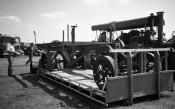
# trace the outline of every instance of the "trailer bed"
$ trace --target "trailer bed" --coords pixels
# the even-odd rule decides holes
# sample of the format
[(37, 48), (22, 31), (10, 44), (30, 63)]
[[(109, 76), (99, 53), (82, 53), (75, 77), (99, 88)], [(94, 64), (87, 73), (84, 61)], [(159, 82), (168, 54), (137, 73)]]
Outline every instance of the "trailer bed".
[(68, 69), (64, 69), (62, 70), (55, 70), (50, 72), (45, 70), (44, 70), (42, 74), (40, 74), (41, 76), (57, 83), (63, 86), (80, 94), (81, 95), (86, 96), (86, 97), (95, 101), (101, 104), (106, 105), (108, 105), (105, 102), (106, 92), (99, 89), (94, 80), (93, 79), (93, 71), (91, 70), (86, 70), (80, 69), (76, 70)]
[(61, 78), (63, 80), (68, 81), (74, 85), (79, 86), (80, 84), (83, 88), (87, 89), (90, 88), (97, 89), (98, 91), (98, 87), (95, 82), (93, 78), (93, 71), (91, 70), (77, 70), (66, 69), (62, 70), (57, 71), (59, 70), (57, 70), (50, 72), (47, 73), (47, 75), (50, 75), (56, 78)]
[(151, 73), (146, 73), (134, 74), (132, 75), (133, 80), (132, 85), (133, 83), (132, 89), (128, 83), (129, 82), (129, 78), (127, 75), (123, 76), (109, 77), (107, 83), (106, 82), (107, 89), (103, 91), (104, 90), (99, 90), (98, 86), (96, 84), (93, 79), (93, 72), (92, 70), (72, 69), (65, 69), (61, 70), (55, 70), (50, 72), (48, 71), (43, 71), (45, 72), (40, 75), (63, 86), (78, 93), (78, 94), (82, 95), (99, 103), (108, 106), (108, 104), (114, 102), (122, 100), (126, 100), (129, 98), (130, 90), (132, 90), (132, 99), (133, 98), (145, 96), (150, 95), (154, 95), (158, 94), (163, 91), (173, 91), (173, 72), (175, 72), (170, 70), (164, 71), (160, 71), (160, 90), (157, 90), (157, 84), (156, 82), (157, 78), (157, 74), (153, 72)]

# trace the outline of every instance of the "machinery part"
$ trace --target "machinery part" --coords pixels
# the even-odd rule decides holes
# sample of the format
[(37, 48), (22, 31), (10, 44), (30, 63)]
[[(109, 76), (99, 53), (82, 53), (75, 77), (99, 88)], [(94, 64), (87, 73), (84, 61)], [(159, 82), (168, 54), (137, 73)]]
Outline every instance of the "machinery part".
[(41, 57), (39, 61), (39, 66), (38, 64), (39, 69), (47, 70), (51, 70), (56, 68), (57, 69), (63, 69), (64, 65), (64, 63), (63, 59), (60, 59), (60, 55), (58, 53), (54, 52), (49, 52), (47, 53), (42, 53)]
[(32, 62), (30, 65), (30, 72), (33, 74), (37, 74), (38, 70), (38, 63), (36, 62)]
[[(149, 52), (147, 52), (146, 55), (146, 72), (154, 71), (155, 63), (155, 55), (153, 53)], [(159, 66), (162, 71), (162, 65), (163, 61), (161, 61), (162, 59), (160, 61), (160, 65)]]
[(39, 61), (39, 68), (46, 69), (47, 60), (46, 53), (42, 53), (41, 58)]
[(64, 60), (57, 59), (55, 60), (59, 60), (56, 62), (58, 63), (57, 65), (58, 69), (60, 67), (60, 63), (63, 63), (63, 68), (71, 68), (84, 69), (88, 69), (93, 67), (93, 62), (95, 57), (94, 56), (95, 54), (93, 50), (92, 49), (88, 55), (80, 55), (82, 54), (78, 52), (73, 54), (72, 56), (68, 56), (70, 55), (65, 51), (58, 51), (58, 53), (60, 53), (63, 59)]
[(49, 71), (51, 71), (56, 68), (56, 63), (55, 62), (57, 54), (56, 51), (48, 51), (46, 54), (46, 60), (47, 58), (46, 65), (46, 69)]
[(47, 59), (46, 54), (47, 53), (43, 53), (42, 52), (41, 57), (39, 60), (38, 69), (38, 73), (41, 73), (41, 70), (46, 70)]
[(69, 67), (72, 67), (78, 69), (83, 69), (84, 67), (83, 63), (85, 62), (84, 57), (85, 56), (82, 56), (81, 52), (78, 50), (76, 50), (71, 56), (71, 60), (72, 60), (70, 64), (69, 62)]
[[(118, 64), (119, 71), (119, 75), (127, 75), (127, 62), (126, 57), (125, 57), (119, 53), (118, 60), (119, 58), (119, 66)], [(155, 67), (154, 62), (154, 54), (149, 52), (147, 53), (146, 54), (146, 61), (145, 65), (146, 64), (145, 68), (146, 72), (149, 72), (154, 70), (154, 65)], [(141, 68), (140, 70), (140, 63), (139, 65), (140, 61), (140, 57), (138, 53), (132, 53), (133, 57), (132, 56), (133, 60), (133, 67), (132, 65), (133, 70), (132, 72), (133, 74), (138, 73), (140, 73)], [(125, 58), (122, 58), (123, 57)]]
[(154, 54), (150, 53), (146, 53), (146, 72), (148, 72), (152, 70), (154, 70)]
[(93, 69), (96, 61), (96, 57), (97, 53), (96, 55), (96, 50), (90, 50), (88, 54), (84, 56), (83, 55), (83, 60), (79, 60), (79, 64), (80, 63), (82, 62), (83, 66), (82, 68), (89, 69)]
[(56, 54), (61, 54), (61, 55), (63, 59), (64, 60), (59, 61), (62, 62), (63, 62), (63, 68), (66, 68), (70, 66), (67, 64), (71, 63), (71, 59), (69, 55), (66, 51), (62, 50), (63, 51), (57, 51), (58, 53)]
[(63, 69), (64, 67), (64, 60), (59, 58), (56, 58), (55, 60), (56, 68), (59, 69)]
[(97, 57), (96, 63), (93, 70), (94, 81), (95, 81), (100, 90), (103, 89), (105, 89), (106, 86), (105, 85), (108, 77), (113, 77), (114, 75), (114, 61), (112, 57), (108, 56), (102, 56), (104, 55)]

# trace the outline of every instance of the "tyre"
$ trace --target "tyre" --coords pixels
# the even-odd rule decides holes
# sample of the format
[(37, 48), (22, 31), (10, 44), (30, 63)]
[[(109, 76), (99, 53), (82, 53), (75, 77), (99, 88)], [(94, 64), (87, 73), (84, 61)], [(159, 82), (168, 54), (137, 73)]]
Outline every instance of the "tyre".
[(37, 74), (38, 68), (38, 63), (36, 62), (34, 62), (30, 64), (30, 72), (33, 74)]

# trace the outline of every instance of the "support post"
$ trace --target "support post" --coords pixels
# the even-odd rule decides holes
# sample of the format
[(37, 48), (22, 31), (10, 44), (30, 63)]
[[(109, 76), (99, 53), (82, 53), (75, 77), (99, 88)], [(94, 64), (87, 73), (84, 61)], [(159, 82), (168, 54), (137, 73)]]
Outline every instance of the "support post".
[[(115, 54), (114, 52), (114, 76), (117, 76), (119, 71), (118, 70), (118, 58), (116, 57), (118, 57), (116, 52)], [(117, 46), (119, 45), (115, 44), (115, 48), (117, 48)]]
[(160, 62), (160, 55), (158, 51), (155, 51), (154, 53), (155, 57), (154, 64), (155, 62), (155, 66), (156, 78), (156, 82), (157, 84), (156, 83), (157, 97), (159, 100), (160, 96), (160, 65), (161, 67)]
[(130, 105), (134, 104), (133, 103), (133, 84), (132, 71), (132, 57), (131, 52), (128, 52), (127, 55), (127, 67), (128, 81), (128, 92), (129, 98), (128, 96), (129, 104)]
[(146, 72), (146, 52), (143, 52), (143, 72)]
[(112, 31), (109, 32), (110, 44), (112, 43)]
[(163, 67), (165, 67), (165, 71), (168, 70), (168, 54), (166, 50), (165, 52), (165, 64), (164, 62), (165, 66)]
[(140, 64), (140, 68), (139, 69), (142, 74), (144, 72), (143, 67), (144, 69), (144, 64), (143, 60), (144, 62), (143, 56), (143, 52), (140, 52), (140, 58), (139, 62)]

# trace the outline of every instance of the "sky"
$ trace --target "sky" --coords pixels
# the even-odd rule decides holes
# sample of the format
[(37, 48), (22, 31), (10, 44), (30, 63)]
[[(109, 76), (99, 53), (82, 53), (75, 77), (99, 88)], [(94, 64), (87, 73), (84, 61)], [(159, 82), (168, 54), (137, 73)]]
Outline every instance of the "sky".
[(151, 13), (155, 13), (159, 11), (165, 11), (164, 16), (165, 22), (164, 31), (166, 34), (166, 38), (170, 38), (173, 30), (175, 30), (175, 0), (0, 0), (0, 34), (6, 34), (14, 36), (19, 36), (22, 42), (34, 42), (34, 36), (33, 31), (36, 31), (36, 35), (37, 43), (46, 43), (51, 41), (56, 40), (62, 41), (62, 31), (65, 30), (65, 40), (67, 40), (67, 24), (72, 25), (77, 25), (76, 32), (76, 36), (75, 41), (90, 41), (94, 40), (96, 36), (96, 32), (92, 31), (91, 28), (92, 25), (99, 24), (108, 23), (114, 21), (120, 21), (137, 18), (149, 16)]

